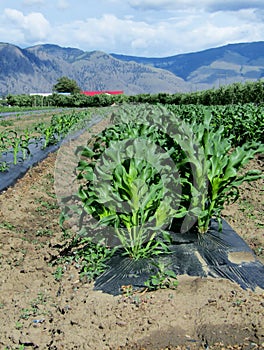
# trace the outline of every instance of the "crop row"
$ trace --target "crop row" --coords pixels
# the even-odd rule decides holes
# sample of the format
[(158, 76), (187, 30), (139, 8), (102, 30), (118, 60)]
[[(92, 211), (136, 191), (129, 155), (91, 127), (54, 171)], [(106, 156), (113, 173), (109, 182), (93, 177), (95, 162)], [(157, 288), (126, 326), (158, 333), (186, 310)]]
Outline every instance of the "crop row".
[(263, 132), (264, 128), (264, 105), (256, 105), (252, 103), (249, 103), (245, 104), (218, 106), (190, 105), (167, 105), (166, 107), (181, 119), (190, 122), (202, 122), (205, 114), (208, 113), (212, 115), (212, 126), (216, 129), (223, 125), (224, 128), (224, 136), (227, 138), (233, 138), (233, 145), (241, 145), (248, 141), (262, 141), (264, 136)]
[(113, 124), (104, 130), (82, 150), (81, 159), (78, 166), (78, 178), (80, 182), (79, 195), (84, 211), (93, 217), (99, 226), (112, 228), (113, 236), (117, 237), (128, 255), (136, 259), (144, 257), (164, 251), (164, 240), (156, 240), (157, 235), (169, 226), (185, 232), (194, 227), (201, 238), (210, 228), (212, 218), (216, 219), (221, 230), (221, 212), (225, 204), (236, 200), (239, 195), (239, 185), (245, 181), (253, 181), (263, 176), (260, 171), (250, 170), (241, 174), (241, 170), (256, 154), (264, 151), (264, 144), (251, 140), (235, 147), (236, 139), (227, 132), (223, 122), (220, 126), (220, 120), (224, 121), (224, 116), (218, 119), (216, 115), (207, 111), (198, 116), (195, 109), (192, 114), (192, 106), (189, 107), (188, 114), (184, 118), (183, 113), (168, 110), (163, 106), (140, 105), (136, 106), (127, 105), (117, 109), (112, 115)]
[(21, 157), (23, 161), (30, 156), (30, 144), (40, 145), (43, 150), (48, 146), (56, 144), (68, 134), (76, 129), (79, 129), (84, 127), (91, 117), (91, 113), (87, 110), (82, 112), (74, 112), (67, 114), (57, 114), (52, 117), (50, 124), (40, 123), (33, 128), (27, 129), (20, 133), (14, 130), (4, 130), (0, 132), (0, 171), (7, 171), (10, 165), (3, 157), (4, 156), (11, 153), (13, 156), (13, 164), (16, 165)]

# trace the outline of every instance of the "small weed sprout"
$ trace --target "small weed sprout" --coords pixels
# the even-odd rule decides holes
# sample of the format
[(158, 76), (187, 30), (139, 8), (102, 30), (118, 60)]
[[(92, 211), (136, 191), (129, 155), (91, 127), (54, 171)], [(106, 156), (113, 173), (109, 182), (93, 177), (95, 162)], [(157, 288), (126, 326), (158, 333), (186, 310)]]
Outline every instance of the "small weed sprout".
[(165, 264), (161, 263), (157, 263), (159, 264), (153, 264), (158, 270), (159, 271), (155, 274), (150, 276), (148, 280), (144, 283), (148, 290), (152, 291), (160, 289), (175, 289), (178, 285), (177, 277), (174, 271), (171, 270), (166, 268)]

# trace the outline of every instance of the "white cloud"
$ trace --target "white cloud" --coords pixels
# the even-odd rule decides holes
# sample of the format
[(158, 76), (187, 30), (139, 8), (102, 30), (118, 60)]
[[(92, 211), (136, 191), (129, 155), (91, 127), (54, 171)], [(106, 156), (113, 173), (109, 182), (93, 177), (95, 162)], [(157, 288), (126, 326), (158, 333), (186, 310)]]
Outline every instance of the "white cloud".
[(99, 49), (108, 52), (121, 52), (126, 50), (136, 54), (136, 48), (145, 48), (149, 46), (151, 41), (157, 36), (157, 29), (156, 27), (143, 22), (137, 22), (130, 19), (120, 19), (113, 15), (109, 14), (106, 14), (99, 18), (89, 18), (85, 21), (76, 21), (70, 24), (59, 26), (54, 32), (56, 42), (60, 42), (64, 45), (68, 45), (69, 35), (72, 42), (78, 43), (78, 47), (85, 49), (86, 48), (93, 50)]
[(4, 11), (4, 16), (5, 16), (7, 20), (9, 20), (15, 24), (19, 25), (23, 25), (24, 21), (24, 17), (23, 13), (15, 9), (7, 8)]
[[(255, 0), (249, 1), (221, 0), (201, 0), (197, 2), (190, 0), (127, 0), (98, 0), (94, 2), (90, 0), (78, 0), (78, 2), (71, 0), (45, 0), (45, 6), (41, 6), (41, 12), (33, 7), (31, 12), (26, 12), (29, 7), (22, 7), (22, 1), (13, 0), (19, 5), (12, 9), (4, 9), (0, 1), (0, 34), (1, 40), (25, 47), (41, 43), (53, 43), (63, 46), (76, 47), (86, 51), (98, 50), (133, 55), (155, 57), (162, 57), (182, 53), (202, 50), (231, 43), (264, 40), (264, 12), (260, 8), (264, 2)], [(24, 0), (28, 5), (41, 4), (42, 0)], [(235, 4), (240, 8), (235, 10)]]
[(27, 14), (29, 15), (24, 15), (22, 12), (15, 9), (6, 8), (4, 11), (4, 16), (6, 21), (9, 25), (13, 25), (13, 30), (20, 31), (21, 34), (23, 34), (25, 41), (31, 42), (32, 41), (36, 41), (45, 40), (50, 32), (50, 24), (42, 14), (38, 12), (34, 12)]
[(257, 35), (257, 33), (264, 33), (264, 24), (255, 22), (254, 26), (247, 22), (248, 15), (254, 21), (254, 10), (242, 10), (234, 21), (232, 14), (222, 13), (211, 13), (206, 15), (192, 11), (187, 17), (180, 14), (165, 21), (157, 21), (153, 23), (147, 23), (143, 21), (136, 21), (129, 17), (119, 18), (114, 15), (106, 14), (99, 18), (89, 18), (84, 21), (77, 21), (63, 25), (53, 30), (52, 41), (58, 43), (63, 46), (71, 46), (74, 42), (74, 47), (78, 47), (84, 50), (100, 50), (108, 52), (124, 53), (130, 55), (152, 56), (161, 57), (182, 53), (201, 50), (234, 42), (243, 42), (248, 41), (261, 40), (261, 34)]

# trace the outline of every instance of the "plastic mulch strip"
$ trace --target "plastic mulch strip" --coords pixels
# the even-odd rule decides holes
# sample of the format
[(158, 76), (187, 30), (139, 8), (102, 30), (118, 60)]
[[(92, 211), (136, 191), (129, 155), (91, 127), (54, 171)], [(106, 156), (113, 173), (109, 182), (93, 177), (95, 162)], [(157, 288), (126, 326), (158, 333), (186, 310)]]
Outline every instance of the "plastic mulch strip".
[(142, 290), (146, 287), (144, 283), (152, 275), (158, 272), (156, 264), (164, 264), (166, 268), (174, 271), (176, 275), (181, 275), (186, 274), (191, 276), (223, 278), (239, 284), (244, 289), (249, 289), (253, 290), (257, 287), (264, 289), (264, 266), (257, 258), (252, 250), (246, 243), (232, 228), (224, 219), (222, 232), (218, 232), (217, 223), (213, 220), (210, 231), (202, 237), (198, 238), (198, 235), (194, 232), (179, 234), (174, 232), (170, 232), (173, 239), (173, 243), (170, 248), (172, 253), (154, 257), (150, 259), (133, 260), (128, 257), (122, 255), (118, 251), (107, 263), (108, 269), (95, 280), (95, 290), (99, 290), (114, 295), (118, 295), (122, 293), (122, 286), (132, 285), (134, 290)]
[(71, 140), (77, 139), (86, 129), (100, 122), (102, 118), (101, 116), (96, 116), (87, 124), (86, 128), (75, 132), (65, 137), (66, 138), (59, 141), (55, 144), (49, 146), (43, 149), (44, 139), (41, 139), (36, 142), (32, 140), (28, 147), (30, 151), (30, 156), (24, 160), (21, 160), (22, 156), (21, 150), (18, 154), (19, 161), (16, 165), (12, 164), (13, 160), (13, 152), (8, 153), (0, 156), (0, 161), (9, 163), (10, 165), (8, 170), (0, 173), (0, 193), (5, 190), (9, 187), (14, 185), (20, 178), (22, 178), (31, 167), (36, 165), (45, 159), (50, 153), (54, 152), (59, 149), (62, 143), (67, 142)]

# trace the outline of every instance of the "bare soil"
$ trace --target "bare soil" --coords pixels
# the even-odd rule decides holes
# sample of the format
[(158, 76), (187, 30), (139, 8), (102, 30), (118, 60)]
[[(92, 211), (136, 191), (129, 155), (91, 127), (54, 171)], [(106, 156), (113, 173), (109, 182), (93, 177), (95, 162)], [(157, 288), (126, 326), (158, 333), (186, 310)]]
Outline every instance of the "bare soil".
[[(259, 289), (254, 291), (244, 290), (234, 283), (224, 279), (178, 276), (179, 284), (175, 290), (165, 289), (149, 292), (115, 296), (93, 290), (93, 283), (85, 283), (80, 280), (77, 267), (73, 264), (69, 264), (64, 267), (64, 274), (61, 279), (55, 280), (56, 267), (50, 264), (51, 258), (58, 256), (65, 241), (62, 231), (58, 223), (60, 211), (56, 198), (67, 184), (58, 189), (54, 176), (58, 163), (63, 164), (61, 151), (49, 156), (45, 161), (31, 169), (17, 184), (0, 195), (0, 349), (89, 349), (93, 350), (150, 349), (264, 349), (264, 291)], [(263, 180), (241, 186), (241, 197), (237, 203), (227, 206), (223, 214), (225, 219), (255, 252), (259, 260), (264, 261)], [(263, 169), (263, 159), (257, 157), (249, 164), (250, 168)], [(103, 127), (103, 123), (96, 127), (95, 131)]]

